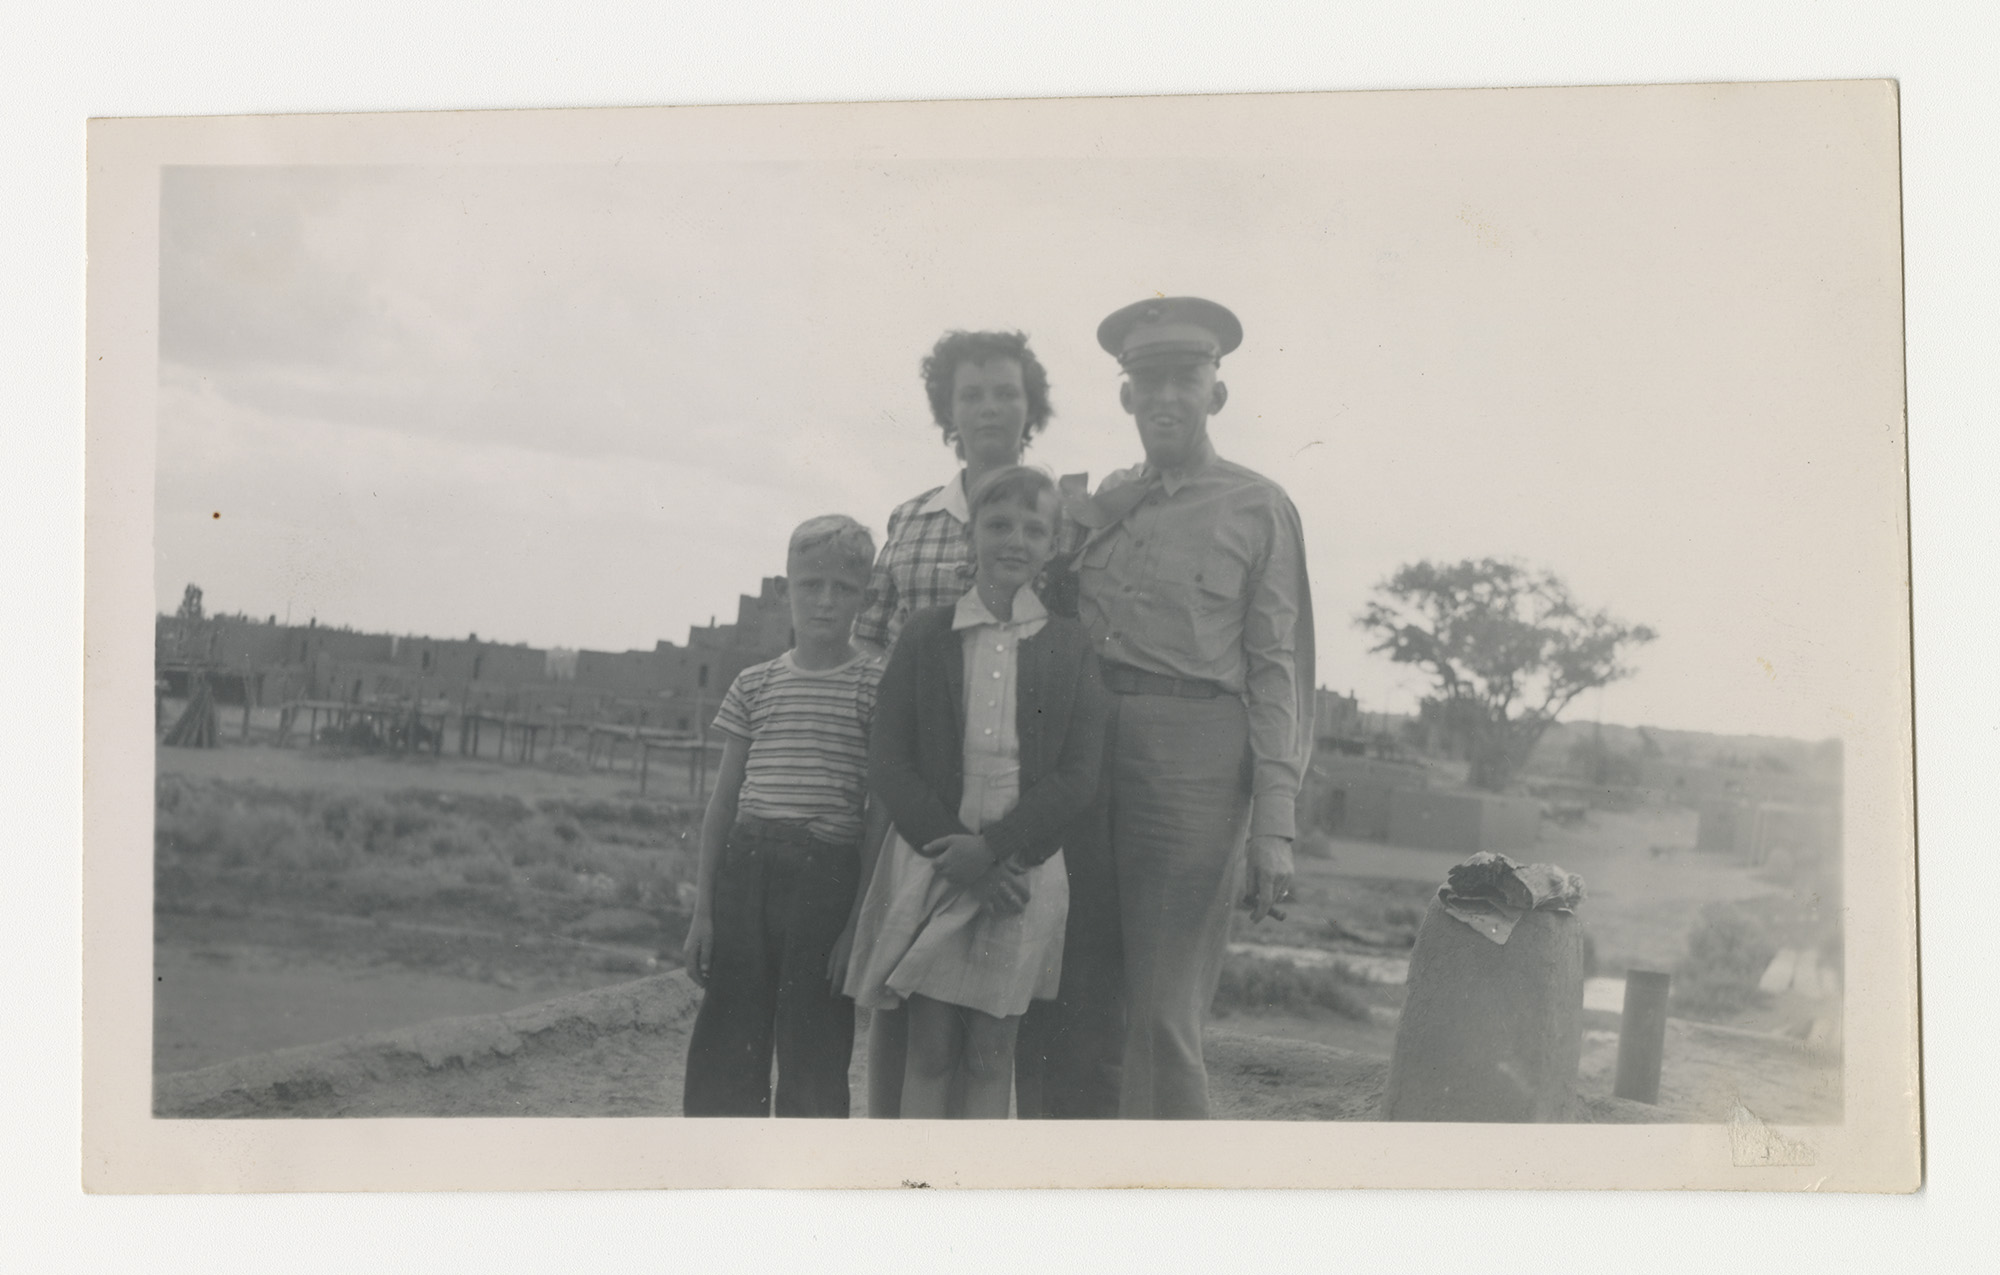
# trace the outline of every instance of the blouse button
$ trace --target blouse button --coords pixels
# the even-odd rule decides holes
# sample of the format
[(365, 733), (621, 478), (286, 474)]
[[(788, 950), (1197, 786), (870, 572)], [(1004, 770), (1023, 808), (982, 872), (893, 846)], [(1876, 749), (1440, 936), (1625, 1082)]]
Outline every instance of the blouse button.
[(997, 670), (990, 675), (995, 679), (1001, 679), (1002, 673)]

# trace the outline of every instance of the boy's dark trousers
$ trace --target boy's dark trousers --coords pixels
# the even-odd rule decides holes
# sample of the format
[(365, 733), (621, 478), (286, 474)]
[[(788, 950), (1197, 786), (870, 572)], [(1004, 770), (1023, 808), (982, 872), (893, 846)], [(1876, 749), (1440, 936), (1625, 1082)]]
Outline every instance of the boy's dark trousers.
[(809, 835), (801, 824), (740, 816), (730, 831), (715, 887), (709, 982), (690, 1039), (684, 1093), (684, 1115), (762, 1117), (771, 1113), (771, 1059), (777, 1058), (776, 1115), (847, 1118), (855, 1013), (853, 1001), (828, 984), (827, 969), (831, 951), (846, 923), (860, 882), (857, 845), (831, 843)]

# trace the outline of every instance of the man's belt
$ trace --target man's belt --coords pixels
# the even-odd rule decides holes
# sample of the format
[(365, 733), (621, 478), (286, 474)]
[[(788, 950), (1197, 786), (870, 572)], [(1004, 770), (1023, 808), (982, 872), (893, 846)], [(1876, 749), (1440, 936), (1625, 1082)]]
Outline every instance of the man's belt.
[(1216, 682), (1198, 679), (1180, 679), (1114, 664), (1107, 664), (1102, 667), (1103, 680), (1108, 689), (1122, 695), (1152, 695), (1186, 699), (1209, 699), (1232, 694)]

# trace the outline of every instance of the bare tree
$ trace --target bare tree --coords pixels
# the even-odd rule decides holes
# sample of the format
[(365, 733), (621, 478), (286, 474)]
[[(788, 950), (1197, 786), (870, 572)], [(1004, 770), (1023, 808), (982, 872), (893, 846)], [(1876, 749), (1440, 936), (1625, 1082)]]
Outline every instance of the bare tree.
[(1377, 590), (1356, 624), (1379, 639), (1371, 650), (1426, 670), (1436, 683), (1445, 721), (1463, 736), (1474, 786), (1498, 792), (1511, 782), (1547, 729), (1580, 693), (1634, 675), (1621, 658), (1658, 635), (1649, 626), (1624, 624), (1603, 611), (1584, 611), (1557, 576), (1512, 562), (1488, 558), (1443, 565), (1423, 561), (1403, 567)]
[(177, 612), (177, 618), (184, 623), (200, 623), (204, 618), (203, 590), (197, 585), (190, 582), (185, 588), (183, 598)]

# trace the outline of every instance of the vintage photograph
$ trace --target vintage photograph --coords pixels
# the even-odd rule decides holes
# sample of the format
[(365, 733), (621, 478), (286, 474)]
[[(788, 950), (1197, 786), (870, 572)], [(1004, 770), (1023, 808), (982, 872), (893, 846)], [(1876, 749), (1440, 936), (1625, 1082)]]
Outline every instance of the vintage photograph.
[(120, 438), (147, 484), (131, 552), (117, 716), (145, 841), (93, 842), (100, 916), (143, 914), (150, 936), (121, 934), (147, 993), (124, 1058), (153, 1126), (404, 1118), (693, 1118), (1101, 1122), (1105, 1137), (1149, 1124), (1398, 1127), (1480, 1124), (1499, 1154), (1530, 1126), (1702, 1126), (1734, 1167), (1832, 1168), (1887, 1184), (1915, 1157), (1914, 1061), (1908, 654), (1895, 93), (1878, 83), (109, 123), (92, 148), (124, 165), (153, 265), (121, 339), (153, 360), (93, 401), (92, 465)]

